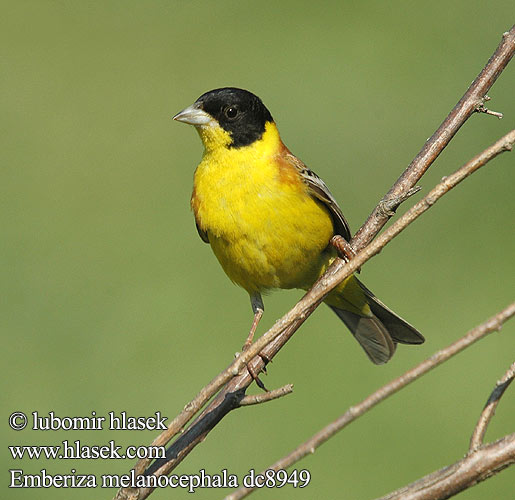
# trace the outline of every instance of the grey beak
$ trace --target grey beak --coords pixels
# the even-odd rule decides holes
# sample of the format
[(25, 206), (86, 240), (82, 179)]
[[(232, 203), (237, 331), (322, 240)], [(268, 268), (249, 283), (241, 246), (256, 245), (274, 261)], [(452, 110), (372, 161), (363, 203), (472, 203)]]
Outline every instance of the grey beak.
[(196, 103), (186, 108), (174, 116), (173, 120), (196, 126), (206, 125), (214, 119), (207, 113), (198, 107), (200, 106)]

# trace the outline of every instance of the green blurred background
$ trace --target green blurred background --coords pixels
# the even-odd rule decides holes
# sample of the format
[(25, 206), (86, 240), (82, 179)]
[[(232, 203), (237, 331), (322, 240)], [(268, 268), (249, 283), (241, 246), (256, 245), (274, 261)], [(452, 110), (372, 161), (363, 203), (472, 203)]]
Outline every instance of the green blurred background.
[[(22, 468), (27, 472), (102, 474), (127, 473), (133, 460), (13, 461), (6, 451), (7, 444), (57, 444), (78, 439), (84, 444), (148, 445), (157, 433), (133, 431), (61, 432), (11, 431), (6, 417), (15, 410), (73, 416), (106, 415), (109, 410), (148, 417), (158, 410), (172, 419), (198, 390), (231, 361), (248, 331), (252, 314), (247, 294), (227, 280), (207, 245), (198, 238), (189, 206), (193, 172), (203, 150), (194, 129), (172, 122), (171, 117), (209, 89), (234, 85), (255, 91), (269, 107), (288, 146), (327, 182), (355, 231), (486, 63), (512, 21), (513, 1), (355, 2), (284, 2), (70, 1), (1, 1), (1, 239), (2, 422), (3, 468)], [(232, 412), (187, 459), (176, 473), (219, 473), (222, 468), (241, 477), (250, 470), (266, 467), (369, 393), (454, 340), (510, 302), (513, 297), (514, 153), (503, 155), (457, 188), (364, 267), (361, 278), (379, 297), (421, 330), (428, 340), (422, 347), (401, 347), (388, 366), (374, 367), (332, 312), (322, 306), (270, 366), (265, 382), (271, 388), (294, 382), (295, 394), (269, 404)], [(386, 493), (463, 456), (476, 421), (492, 387), (513, 360), (515, 323), (507, 324), (500, 334), (493, 334), (366, 415), (297, 466), (311, 470), (311, 484), (303, 490), (260, 491), (255, 498), (370, 498)], [(503, 121), (487, 115), (473, 116), (420, 183), (425, 193), (438, 181), (514, 127), (515, 65), (513, 61), (490, 92), (490, 107), (505, 114)], [(515, 467), (461, 495), (463, 499), (512, 498), (515, 473)], [(488, 441), (513, 431), (514, 392), (507, 392), (487, 433)], [(293, 305), (301, 294), (294, 291), (269, 295), (260, 333)], [(11, 489), (8, 498), (92, 498), (90, 490)], [(190, 498), (186, 491), (158, 490), (152, 498)], [(199, 498), (222, 498), (226, 490), (200, 490)], [(95, 498), (112, 498), (114, 490), (96, 490)]]

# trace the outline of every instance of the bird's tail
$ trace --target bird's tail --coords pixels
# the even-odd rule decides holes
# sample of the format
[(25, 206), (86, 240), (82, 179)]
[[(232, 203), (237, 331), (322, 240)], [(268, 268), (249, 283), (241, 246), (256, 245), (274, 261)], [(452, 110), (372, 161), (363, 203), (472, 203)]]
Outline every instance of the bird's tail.
[[(376, 364), (384, 364), (393, 356), (397, 343), (410, 344), (422, 344), (425, 339), (414, 327), (401, 318), (385, 305), (353, 275), (348, 283), (344, 282), (346, 287), (338, 294), (344, 301), (335, 305), (336, 300), (327, 300), (328, 305), (349, 328), (372, 362)], [(346, 303), (357, 295), (361, 295), (361, 299), (365, 300), (367, 307), (358, 309), (354, 307), (347, 308)], [(346, 292), (348, 288), (357, 288), (362, 292), (357, 294), (355, 289), (351, 294)]]

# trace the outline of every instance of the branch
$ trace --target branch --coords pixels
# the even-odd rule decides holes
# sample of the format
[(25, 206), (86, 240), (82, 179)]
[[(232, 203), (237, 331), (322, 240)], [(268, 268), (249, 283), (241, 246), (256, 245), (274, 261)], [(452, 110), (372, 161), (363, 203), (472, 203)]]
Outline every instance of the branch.
[(246, 406), (258, 404), (270, 401), (284, 396), (293, 392), (293, 384), (289, 384), (274, 390), (249, 396), (245, 396), (239, 403), (240, 406)]
[(475, 453), (482, 445), (487, 428), (495, 412), (497, 406), (502, 396), (515, 377), (515, 361), (500, 380), (496, 384), (481, 414), (472, 436), (469, 449), (469, 453)]
[[(187, 432), (175, 441), (167, 453), (168, 459), (164, 462), (156, 462), (149, 468), (150, 459), (139, 460), (134, 468), (135, 474), (150, 473), (158, 475), (167, 474), (198, 444), (226, 413), (240, 405), (246, 389), (253, 380), (247, 369), (247, 364), (254, 373), (259, 373), (265, 365), (264, 359), (270, 360), (276, 354), (331, 290), (340, 282), (355, 271), (366, 261), (381, 250), (384, 245), (404, 228), (402, 227), (379, 245), (368, 247), (347, 265), (337, 258), (328, 271), (296, 305), (267, 332), (231, 363), (229, 367), (212, 380), (199, 393), (170, 424), (168, 428), (151, 443), (155, 446), (163, 446), (184, 429), (184, 427), (222, 386), (227, 385), (214, 399), (209, 406), (190, 426)], [(515, 25), (509, 33), (505, 33), (501, 43), (481, 73), (451, 113), (456, 115), (453, 123), (459, 123), (456, 129), (450, 136), (441, 126), (427, 143), (424, 149), (433, 142), (442, 144), (438, 152), (442, 150), (459, 128), (472, 113), (455, 111), (472, 104), (477, 105), (477, 94), (486, 93), (509, 62), (515, 50)], [(401, 180), (411, 169), (418, 170), (419, 174), (407, 177), (418, 180), (438, 154), (411, 163), (412, 164), (383, 199), (383, 206), (390, 204), (393, 197), (402, 200), (413, 186)], [(386, 220), (381, 225), (376, 222), (382, 218), (373, 213), (362, 227), (352, 242), (354, 249), (361, 250), (377, 234)], [(115, 500), (122, 500), (136, 498), (141, 500), (149, 495), (152, 490), (123, 488), (116, 493)], [(423, 169), (419, 165), (426, 165)]]
[(493, 443), (484, 446), (454, 464), (434, 472), (407, 486), (377, 500), (439, 500), (446, 499), (488, 478), (515, 463), (515, 433), (504, 437)]
[(485, 101), (489, 100), (487, 93), (511, 59), (515, 51), (515, 24), (509, 31), (504, 33), (501, 42), (488, 62), (469, 88), (437, 130), (425, 144), (421, 150), (377, 206), (353, 238), (352, 243), (355, 249), (361, 249), (369, 243), (386, 223), (392, 214), (382, 210), (382, 206), (390, 204), (392, 199), (400, 197), (416, 184), (465, 122), (474, 112), (486, 112), (484, 105)]
[(497, 404), (507, 388), (515, 377), (515, 362), (497, 383), (488, 400), (473, 433), (468, 453), (463, 459), (450, 466), (443, 468), (377, 500), (438, 500), (448, 498), (496, 474), (505, 468), (515, 463), (515, 432), (491, 444), (482, 445), (485, 433), (489, 423), (494, 414)]
[[(464, 336), (452, 344), (436, 353), (418, 365), (374, 392), (358, 404), (350, 408), (336, 420), (325, 427), (290, 453), (266, 469), (271, 469), (276, 471), (280, 469), (286, 469), (307, 455), (314, 453), (317, 448), (342, 429), (384, 400), (419, 378), (423, 375), (465, 349), (488, 334), (501, 328), (502, 324), (515, 315), (515, 302), (514, 302), (482, 324), (471, 330)], [(224, 500), (239, 500), (251, 493), (254, 489), (242, 487), (229, 495)]]

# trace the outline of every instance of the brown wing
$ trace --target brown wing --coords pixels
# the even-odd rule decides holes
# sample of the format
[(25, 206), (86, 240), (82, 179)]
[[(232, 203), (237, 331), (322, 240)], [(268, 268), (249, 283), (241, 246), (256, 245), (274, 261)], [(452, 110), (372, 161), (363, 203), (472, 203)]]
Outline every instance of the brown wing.
[(305, 165), (301, 160), (291, 153), (287, 152), (284, 157), (291, 164), (299, 171), (302, 179), (307, 185), (312, 196), (323, 203), (327, 208), (333, 220), (335, 234), (341, 235), (345, 240), (350, 241), (351, 237), (350, 227), (335, 199), (322, 179)]

